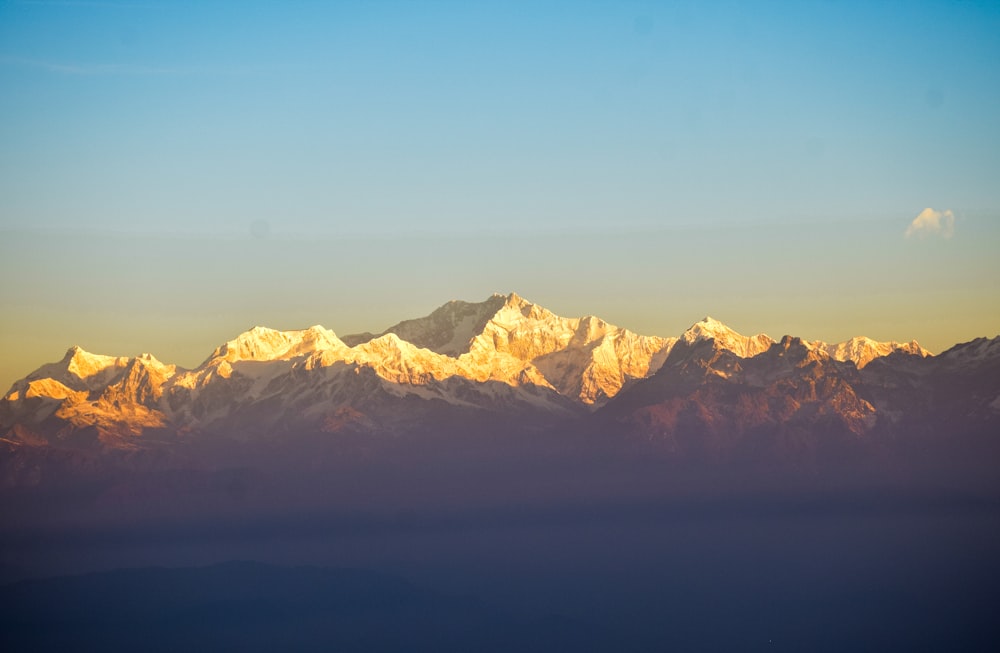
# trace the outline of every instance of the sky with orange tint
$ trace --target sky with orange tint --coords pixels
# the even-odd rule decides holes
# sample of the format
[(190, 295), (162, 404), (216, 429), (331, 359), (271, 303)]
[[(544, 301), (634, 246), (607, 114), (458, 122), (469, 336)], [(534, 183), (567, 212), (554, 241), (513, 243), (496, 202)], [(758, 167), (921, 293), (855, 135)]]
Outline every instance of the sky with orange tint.
[(1000, 183), (1000, 6), (995, 3), (659, 2), (205, 2), (0, 1), (0, 341), (0, 385), (7, 385), (76, 344), (99, 353), (130, 355), (147, 351), (166, 361), (196, 366), (215, 346), (255, 324), (296, 329), (319, 323), (346, 335), (426, 314), (449, 299), (483, 300), (493, 292), (516, 292), (564, 316), (593, 314), (645, 334), (674, 335), (708, 313), (739, 330), (838, 341), (854, 335), (920, 342), (933, 351), (1000, 331)]

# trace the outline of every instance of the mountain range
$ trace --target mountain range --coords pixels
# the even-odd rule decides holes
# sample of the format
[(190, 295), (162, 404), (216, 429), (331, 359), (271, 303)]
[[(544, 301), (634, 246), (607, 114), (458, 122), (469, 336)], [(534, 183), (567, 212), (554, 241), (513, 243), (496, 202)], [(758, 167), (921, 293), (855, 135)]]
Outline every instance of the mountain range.
[(379, 334), (338, 335), (320, 325), (292, 332), (255, 327), (216, 348), (199, 366), (188, 370), (146, 354), (131, 358), (93, 354), (72, 346), (60, 361), (47, 364), (15, 383), (0, 401), (0, 435), (8, 461), (32, 450), (130, 451), (188, 449), (211, 443), (258, 444), (307, 434), (334, 442), (339, 434), (395, 438), (416, 432), (587, 433), (653, 443), (667, 455), (716, 459), (735, 454), (782, 458), (825, 456), (832, 450), (965, 434), (1000, 433), (1000, 338), (973, 340), (934, 356), (916, 343), (878, 342), (862, 336), (834, 344), (786, 336), (777, 341), (764, 334), (746, 336), (707, 316), (676, 337), (642, 336), (594, 317), (564, 318), (515, 294), (496, 294), (481, 302), (451, 301), (423, 318), (402, 321)]

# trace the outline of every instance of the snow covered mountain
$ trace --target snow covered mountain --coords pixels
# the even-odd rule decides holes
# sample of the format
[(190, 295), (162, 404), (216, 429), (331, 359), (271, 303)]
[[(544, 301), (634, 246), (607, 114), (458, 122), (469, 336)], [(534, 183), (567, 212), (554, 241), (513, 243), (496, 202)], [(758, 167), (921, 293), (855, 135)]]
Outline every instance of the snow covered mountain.
[(594, 318), (566, 319), (513, 295), (496, 295), (480, 303), (450, 302), (427, 317), (400, 323), (377, 337), (367, 334), (340, 339), (334, 332), (317, 325), (301, 331), (279, 331), (257, 326), (217, 348), (201, 365), (191, 370), (164, 365), (148, 354), (133, 359), (94, 355), (74, 346), (60, 362), (46, 365), (15, 384), (0, 403), (0, 425), (21, 439), (53, 441), (77, 436), (85, 430), (107, 446), (130, 446), (140, 434), (159, 431), (160, 435), (221, 431), (242, 438), (276, 430), (366, 428), (385, 430), (403, 427), (423, 412), (449, 408), (466, 411), (566, 417), (614, 396), (628, 380), (648, 375), (663, 361), (674, 339), (641, 336)]
[[(864, 336), (855, 336), (844, 342), (831, 344), (821, 341), (815, 341), (804, 343), (807, 347), (824, 352), (836, 361), (853, 362), (859, 370), (873, 360), (897, 352), (923, 357), (930, 356), (930, 352), (923, 348), (914, 340), (908, 343), (888, 342), (879, 342)], [(699, 340), (713, 339), (722, 347), (744, 358), (753, 357), (768, 350), (776, 342), (764, 333), (751, 336), (743, 336), (724, 324), (710, 317), (706, 317), (701, 321), (693, 325), (681, 336), (681, 340), (690, 344)]]
[(787, 387), (794, 370), (819, 369), (825, 379), (839, 378), (838, 390), (823, 407), (806, 409), (802, 416), (842, 408), (849, 413), (852, 432), (869, 428), (877, 405), (852, 395), (864, 368), (869, 385), (900, 382), (892, 374), (905, 365), (872, 366), (874, 360), (923, 360), (930, 355), (917, 344), (879, 343), (863, 337), (835, 345), (785, 338), (778, 343), (764, 333), (745, 337), (712, 317), (700, 320), (678, 337), (642, 336), (594, 317), (563, 318), (512, 293), (495, 295), (479, 303), (451, 301), (425, 317), (401, 322), (378, 334), (339, 336), (320, 325), (297, 331), (279, 331), (257, 326), (220, 346), (199, 366), (190, 370), (162, 363), (147, 353), (133, 358), (95, 355), (73, 346), (59, 362), (47, 364), (17, 382), (0, 401), (0, 435), (11, 442), (68, 446), (142, 447), (214, 434), (245, 441), (292, 432), (400, 432), (422, 425), (502, 419), (536, 427), (576, 419), (609, 406), (608, 414), (653, 405), (682, 386), (691, 389), (727, 379), (756, 387)]
[[(468, 378), (479, 380), (493, 379), (508, 383), (515, 379), (555, 388), (563, 395), (589, 405), (602, 403), (618, 392), (628, 379), (644, 377), (655, 371), (665, 358), (676, 339), (637, 335), (592, 316), (581, 318), (563, 318), (512, 293), (507, 296), (496, 294), (482, 303), (449, 302), (426, 317), (402, 322), (386, 330), (383, 335), (392, 333), (411, 343), (457, 360)], [(346, 342), (363, 343), (371, 334), (345, 337)]]
[(708, 316), (694, 324), (680, 337), (687, 345), (704, 340), (714, 340), (718, 345), (742, 358), (752, 357), (765, 351), (775, 343), (767, 334), (759, 334), (749, 337), (741, 335), (721, 322)]
[(819, 341), (808, 343), (811, 347), (824, 351), (835, 360), (854, 362), (859, 369), (864, 367), (873, 360), (897, 352), (923, 357), (931, 356), (930, 352), (923, 348), (914, 340), (908, 343), (886, 342), (879, 342), (863, 336), (858, 336), (841, 343), (829, 344)]

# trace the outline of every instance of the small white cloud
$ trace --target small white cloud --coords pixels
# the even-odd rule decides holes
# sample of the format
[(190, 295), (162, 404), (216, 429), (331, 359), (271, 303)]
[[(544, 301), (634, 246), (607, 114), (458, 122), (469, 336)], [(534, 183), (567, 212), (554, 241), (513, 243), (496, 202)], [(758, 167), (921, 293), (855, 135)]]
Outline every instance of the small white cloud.
[(929, 236), (936, 236), (947, 239), (951, 238), (954, 234), (955, 214), (950, 210), (938, 211), (929, 207), (922, 210), (909, 225), (904, 234), (906, 238), (916, 237), (923, 238)]

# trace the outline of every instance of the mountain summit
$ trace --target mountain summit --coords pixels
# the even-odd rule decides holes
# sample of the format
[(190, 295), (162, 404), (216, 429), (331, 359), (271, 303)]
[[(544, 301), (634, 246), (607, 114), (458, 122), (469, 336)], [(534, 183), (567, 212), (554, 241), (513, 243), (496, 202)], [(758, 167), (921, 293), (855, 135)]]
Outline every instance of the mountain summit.
[[(560, 393), (588, 405), (600, 404), (616, 394), (628, 379), (644, 377), (655, 371), (676, 339), (637, 335), (592, 316), (580, 318), (564, 318), (511, 292), (508, 296), (496, 294), (481, 303), (451, 301), (425, 317), (401, 322), (385, 330), (415, 345), (458, 360), (469, 376), (479, 379), (493, 379), (510, 382), (512, 378), (530, 378), (557, 389)], [(364, 342), (371, 334), (346, 336), (344, 341), (352, 344)]]
[[(710, 316), (696, 323), (678, 337), (642, 336), (593, 316), (566, 319), (513, 293), (495, 294), (480, 302), (451, 301), (424, 317), (402, 321), (380, 333), (340, 336), (321, 326), (290, 332), (258, 326), (217, 347), (199, 367), (189, 370), (166, 364), (147, 354), (134, 358), (94, 355), (74, 346), (61, 361), (43, 366), (15, 384), (0, 402), (0, 433), (11, 442), (58, 443), (95, 441), (108, 448), (134, 448), (184, 435), (211, 434), (242, 440), (271, 437), (280, 432), (405, 431), (420, 424), (463, 423), (486, 418), (538, 424), (575, 419), (598, 411), (630, 387), (629, 400), (615, 401), (617, 411), (644, 401), (659, 403), (664, 387), (673, 393), (726, 379), (731, 384), (789, 383), (790, 374), (834, 375), (851, 388), (860, 383), (857, 373), (875, 360), (898, 356), (921, 361), (930, 355), (917, 344), (880, 343), (860, 337), (836, 345), (795, 339), (776, 342), (764, 333), (746, 337)], [(863, 417), (850, 423), (855, 432), (872, 424), (878, 403), (850, 399), (857, 393), (837, 390), (822, 410), (831, 412), (838, 401)], [(875, 373), (884, 386), (889, 372), (882, 366)]]
[(706, 316), (704, 319), (694, 324), (681, 336), (681, 340), (689, 344), (702, 340), (714, 340), (721, 347), (741, 357), (751, 357), (766, 351), (775, 341), (765, 334), (758, 334), (750, 337), (744, 336), (714, 318)]

